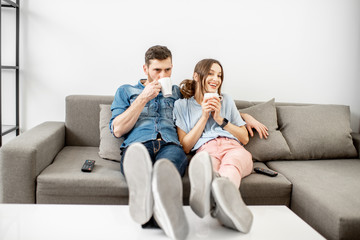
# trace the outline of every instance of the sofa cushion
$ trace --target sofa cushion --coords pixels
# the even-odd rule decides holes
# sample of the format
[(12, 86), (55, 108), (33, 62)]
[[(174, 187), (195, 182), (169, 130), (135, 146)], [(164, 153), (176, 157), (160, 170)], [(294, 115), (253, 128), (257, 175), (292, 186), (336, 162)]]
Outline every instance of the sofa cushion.
[[(44, 170), (37, 178), (36, 201), (41, 204), (128, 204), (128, 190), (125, 178), (120, 171), (120, 164), (115, 161), (104, 160), (98, 156), (98, 147), (87, 147), (67, 146), (57, 155), (53, 163)], [(188, 204), (190, 185), (187, 172), (183, 179), (183, 200), (184, 204)], [(96, 161), (95, 166), (92, 172), (88, 173), (80, 171), (85, 159), (91, 159)]]
[[(101, 159), (98, 155), (98, 147), (77, 147), (69, 146), (61, 150), (52, 164), (43, 171), (37, 178), (37, 192), (36, 190), (37, 203), (66, 204), (128, 204), (128, 188), (124, 177), (120, 171), (120, 163)], [(96, 161), (94, 169), (91, 173), (82, 172), (81, 167), (86, 159), (91, 159)]]
[(311, 105), (309, 106), (278, 106), (277, 109), (278, 119), (280, 130), (284, 136), (290, 148), (292, 156), (292, 159), (320, 159), (343, 158), (357, 157), (357, 153), (352, 141), (350, 123), (350, 110), (348, 106), (338, 105)]
[(120, 161), (121, 159), (121, 155), (120, 147), (124, 139), (122, 138), (115, 138), (111, 133), (109, 127), (109, 122), (112, 115), (110, 106), (112, 105), (100, 104), (100, 123), (99, 121), (100, 135), (99, 156), (102, 158), (110, 160)]
[(83, 95), (71, 95), (66, 97), (66, 111), (65, 122), (66, 130), (65, 145), (70, 146), (91, 146), (98, 147), (100, 142), (99, 119), (99, 115), (100, 109), (99, 104), (111, 104), (113, 100), (114, 96)]
[[(255, 173), (253, 170), (253, 173), (246, 177), (242, 179), (241, 183), (240, 188), (241, 195), (245, 203), (249, 205), (284, 205), (289, 206), (291, 197), (292, 185), (290, 181), (288, 180), (280, 173), (275, 177), (271, 177), (261, 174)], [(261, 162), (254, 162), (254, 167), (268, 168), (265, 164)]]
[(252, 106), (248, 108), (238, 110), (241, 112), (249, 114), (262, 123), (268, 128), (269, 135), (267, 139), (260, 139), (259, 135), (255, 130), (253, 136), (245, 147), (252, 155), (254, 160), (263, 161), (282, 159), (290, 158), (290, 150), (282, 134), (278, 129), (277, 118), (275, 103), (275, 99), (271, 99), (270, 101)]
[[(67, 146), (57, 155), (53, 163), (48, 167), (38, 176), (37, 181), (36, 197), (37, 203), (44, 204), (128, 204), (128, 188), (124, 177), (120, 171), (120, 163), (113, 161), (105, 160), (99, 157), (97, 147), (85, 147)], [(240, 189), (243, 199), (247, 204), (266, 205), (289, 205), (291, 190), (291, 184), (281, 173), (274, 178), (254, 173), (242, 180)], [(183, 184), (183, 205), (189, 205), (190, 184), (187, 170), (182, 180)], [(81, 167), (86, 159), (92, 159), (96, 161), (94, 169), (91, 173), (87, 173), (81, 172)], [(254, 166), (266, 167), (263, 162), (255, 162)]]
[(352, 132), (351, 134), (353, 141), (355, 147), (358, 153), (358, 158), (360, 158), (360, 133), (358, 133)]
[(291, 201), (291, 209), (298, 215), (327, 239), (357, 239), (360, 235), (360, 190), (359, 186), (360, 180), (360, 159), (337, 159), (335, 160), (316, 160), (282, 161), (273, 161), (266, 163), (270, 168), (282, 173), (292, 182), (293, 186)]

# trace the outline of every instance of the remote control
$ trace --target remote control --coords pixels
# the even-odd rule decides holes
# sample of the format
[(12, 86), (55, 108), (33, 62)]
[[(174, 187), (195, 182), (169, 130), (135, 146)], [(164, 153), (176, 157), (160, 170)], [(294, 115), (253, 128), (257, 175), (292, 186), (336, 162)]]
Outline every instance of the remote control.
[(268, 169), (257, 167), (255, 167), (254, 170), (257, 174), (258, 173), (266, 175), (273, 177), (277, 176), (278, 174), (278, 172)]
[(93, 169), (95, 164), (95, 160), (86, 160), (83, 165), (81, 169), (81, 171), (86, 172), (91, 172)]

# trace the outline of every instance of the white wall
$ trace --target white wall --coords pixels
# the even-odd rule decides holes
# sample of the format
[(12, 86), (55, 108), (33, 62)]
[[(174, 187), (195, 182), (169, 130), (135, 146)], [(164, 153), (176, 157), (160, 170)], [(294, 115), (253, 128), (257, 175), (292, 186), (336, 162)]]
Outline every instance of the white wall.
[(64, 97), (71, 94), (90, 94), (113, 95), (119, 85), (127, 83), (135, 84), (143, 76), (142, 67), (145, 51), (151, 46), (157, 44), (166, 45), (172, 50), (174, 67), (173, 80), (177, 85), (183, 79), (191, 77), (195, 63), (203, 58), (210, 57), (220, 60), (224, 66), (225, 78), (223, 91), (231, 94), (234, 99), (265, 101), (275, 96), (276, 101), (289, 102), (341, 104), (350, 105), (352, 113), (351, 124), (353, 131), (359, 132), (360, 120), (360, 0), (226, 0), (222, 1), (208, 0), (101, 0), (30, 0), (22, 1), (21, 24), (21, 128), (26, 130), (42, 122), (51, 120), (64, 121), (65, 117)]

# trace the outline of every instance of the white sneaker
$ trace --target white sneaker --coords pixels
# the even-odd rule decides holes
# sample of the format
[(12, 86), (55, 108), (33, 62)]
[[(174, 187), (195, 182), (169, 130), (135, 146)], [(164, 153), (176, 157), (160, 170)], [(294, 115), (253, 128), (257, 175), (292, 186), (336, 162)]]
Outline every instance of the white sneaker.
[(153, 203), (152, 188), (151, 184), (152, 180), (152, 162), (149, 155), (148, 151), (144, 145), (140, 143), (134, 143), (129, 146), (125, 153), (123, 166), (124, 168), (124, 172), (129, 191), (129, 208), (130, 214), (134, 221), (140, 224), (143, 224), (149, 221), (153, 213)]
[(211, 202), (211, 184), (214, 177), (213, 176), (212, 164), (211, 159), (207, 151), (201, 151), (194, 156), (190, 161), (189, 170), (189, 176), (191, 191), (190, 189), (190, 194), (189, 203), (191, 207), (195, 214), (202, 218), (206, 216), (210, 211), (212, 205)]
[(248, 233), (251, 228), (253, 220), (253, 216), (250, 210), (243, 201), (239, 191), (231, 181), (226, 178), (221, 177), (213, 180), (212, 185), (212, 192), (215, 202), (216, 206), (212, 216), (216, 217), (224, 226), (231, 228), (244, 233)]
[(182, 240), (186, 238), (189, 232), (189, 228), (182, 203), (183, 199), (182, 188), (182, 183), (180, 175), (173, 163), (166, 159), (159, 159), (154, 165), (152, 186), (153, 190), (154, 204), (154, 218), (169, 238)]

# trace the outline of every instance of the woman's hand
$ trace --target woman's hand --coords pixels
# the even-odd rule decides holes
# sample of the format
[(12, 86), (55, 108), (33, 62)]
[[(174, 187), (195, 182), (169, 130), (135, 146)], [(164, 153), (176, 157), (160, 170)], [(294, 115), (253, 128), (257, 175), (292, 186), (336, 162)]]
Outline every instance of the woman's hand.
[(249, 114), (241, 113), (241, 117), (245, 120), (247, 129), (249, 133), (251, 136), (252, 137), (254, 136), (253, 129), (252, 131), (253, 127), (259, 134), (260, 139), (262, 139), (264, 136), (265, 140), (267, 138), (269, 134), (268, 132), (268, 128), (263, 124), (258, 121), (250, 115)]
[(221, 108), (221, 103), (220, 98), (216, 97), (209, 99), (209, 103), (212, 107), (212, 109), (211, 113), (214, 120), (220, 125), (222, 124), (223, 120), (223, 119), (220, 114)]
[(204, 99), (202, 102), (201, 107), (202, 105), (202, 117), (206, 119), (208, 119), (211, 112), (214, 111), (216, 103), (215, 102), (213, 99)]
[(185, 153), (189, 153), (196, 143), (200, 138), (203, 133), (204, 130), (209, 117), (210, 113), (218, 110), (216, 109), (221, 107), (217, 106), (217, 101), (213, 99), (206, 99), (201, 102), (202, 111), (202, 115), (198, 121), (192, 129), (187, 133), (178, 127), (177, 126), (177, 131), (179, 139), (180, 142), (184, 149)]

